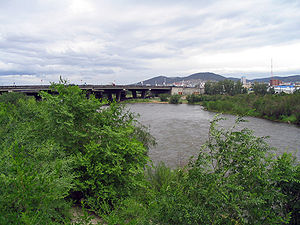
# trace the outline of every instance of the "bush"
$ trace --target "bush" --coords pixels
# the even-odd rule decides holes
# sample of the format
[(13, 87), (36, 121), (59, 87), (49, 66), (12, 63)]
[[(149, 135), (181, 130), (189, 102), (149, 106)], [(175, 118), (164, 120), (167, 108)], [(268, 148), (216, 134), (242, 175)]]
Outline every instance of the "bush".
[(281, 192), (285, 195), (287, 200), (284, 206), (284, 213), (288, 215), (289, 213), (291, 216), (289, 223), (295, 225), (300, 223), (300, 181), (300, 167), (299, 163), (297, 163), (295, 158), (290, 154), (285, 153), (278, 157), (275, 162), (274, 171), (278, 178), (277, 181), (277, 186), (281, 188)]
[(189, 104), (197, 103), (203, 101), (202, 95), (199, 95), (194, 94), (190, 95), (187, 95), (186, 100), (188, 101), (188, 105)]
[[(197, 158), (191, 161), (187, 167), (174, 170), (169, 169), (163, 164), (150, 168), (146, 171), (147, 185), (140, 189), (132, 196), (120, 202), (119, 206), (114, 211), (110, 212), (103, 217), (108, 224), (240, 224), (287, 224), (290, 219), (291, 224), (299, 224), (299, 167), (290, 155), (286, 154), (276, 158), (270, 153), (271, 148), (264, 139), (253, 136), (253, 132), (247, 129), (237, 130), (236, 125), (227, 130), (218, 127), (217, 123), (222, 119), (216, 118), (211, 124), (208, 141), (202, 147)], [(237, 124), (243, 120), (237, 119)]]
[(58, 224), (70, 222), (70, 217), (69, 213), (70, 207), (70, 203), (65, 200), (73, 186), (72, 183), (74, 177), (70, 171), (71, 159), (67, 159), (61, 155), (59, 156), (52, 153), (56, 151), (56, 148), (50, 145), (36, 149), (24, 149), (16, 144), (7, 149), (1, 149), (0, 158), (0, 169), (1, 173), (0, 186), (0, 224)]
[(211, 110), (241, 115), (247, 115), (261, 117), (277, 121), (287, 122), (292, 123), (299, 124), (300, 96), (298, 92), (293, 94), (275, 95), (266, 95), (244, 94), (237, 95), (233, 96), (210, 95), (203, 95), (202, 98), (203, 101), (202, 104), (206, 109)]
[(11, 104), (15, 104), (21, 99), (25, 99), (29, 97), (27, 96), (23, 93), (15, 92), (8, 92), (10, 93), (6, 93), (0, 94), (0, 103), (2, 102), (8, 104), (8, 103)]
[[(48, 207), (55, 212), (54, 206), (60, 211), (55, 202), (59, 204), (67, 195), (77, 202), (85, 202), (88, 207), (94, 210), (99, 210), (104, 202), (108, 203), (110, 207), (121, 198), (128, 196), (142, 184), (144, 167), (148, 161), (147, 151), (149, 146), (153, 143), (153, 139), (144, 127), (139, 125), (135, 120), (134, 115), (126, 111), (124, 106), (114, 103), (106, 107), (106, 102), (101, 102), (92, 95), (88, 100), (85, 93), (76, 86), (67, 86), (63, 84), (54, 84), (51, 89), (59, 94), (54, 95), (44, 92), (40, 93), (42, 101), (37, 102), (34, 98), (16, 100), (15, 104), (7, 103), (1, 103), (0, 114), (0, 147), (6, 155), (1, 155), (2, 168), (9, 168), (4, 159), (12, 154), (11, 143), (16, 143), (25, 151), (23, 155), (26, 161), (23, 167), (25, 171), (21, 177), (14, 173), (15, 169), (8, 170), (5, 174), (1, 169), (1, 174), (16, 179), (23, 179), (24, 174), (30, 181), (23, 191), (29, 199), (38, 198), (31, 202), (24, 200), (26, 207), (36, 211), (39, 206), (44, 207), (45, 202), (54, 201)], [(14, 210), (13, 203), (13, 197), (3, 200), (6, 205), (12, 210), (6, 213), (7, 218), (24, 215), (24, 210)], [(11, 189), (11, 196), (16, 196), (20, 189)], [(34, 214), (28, 214), (28, 221), (35, 221)], [(68, 164), (68, 171), (61, 170), (60, 164), (64, 165)], [(13, 184), (8, 182), (2, 185), (6, 188)], [(66, 183), (65, 190), (60, 185), (61, 181)], [(5, 192), (0, 198), (4, 199), (9, 193)], [(52, 187), (53, 183), (57, 182), (57, 189)], [(49, 199), (44, 197), (49, 193)], [(43, 161), (38, 159), (43, 156)], [(37, 193), (32, 196), (32, 191)], [(62, 212), (60, 217), (65, 217)], [(49, 175), (46, 180), (45, 174)]]
[(75, 86), (66, 88), (63, 84), (53, 86), (59, 95), (51, 95), (47, 93), (42, 93), (43, 102), (45, 108), (43, 117), (44, 121), (45, 132), (57, 142), (69, 154), (75, 157), (76, 161), (74, 168), (77, 177), (75, 181), (76, 187), (73, 191), (75, 196), (79, 201), (82, 197), (86, 202), (88, 206), (96, 210), (101, 208), (101, 204), (105, 201), (112, 205), (121, 198), (130, 194), (139, 184), (139, 179), (143, 173), (143, 169), (148, 160), (147, 152), (148, 140), (145, 136), (148, 132), (141, 132), (145, 129), (141, 127), (137, 128), (134, 118), (132, 114), (124, 110), (124, 106), (112, 102), (109, 107), (103, 107), (105, 103), (101, 103), (93, 95), (87, 100), (84, 92)]
[[(296, 208), (287, 210), (285, 208), (297, 199), (292, 197), (294, 192), (286, 194), (289, 191), (283, 191), (282, 187), (278, 186), (280, 180), (289, 177), (289, 175), (279, 175), (278, 168), (278, 162), (269, 152), (271, 149), (264, 139), (253, 136), (251, 131), (244, 129), (236, 132), (235, 128), (228, 130), (217, 129), (216, 124), (220, 119), (213, 121), (210, 130), (210, 136), (208, 141), (202, 148), (196, 160), (191, 162), (186, 174), (174, 182), (158, 194), (159, 202), (155, 205), (156, 217), (151, 219), (154, 223), (169, 224), (278, 224), (287, 223), (289, 219), (289, 214), (291, 211), (296, 212)], [(296, 171), (295, 169), (288, 181), (288, 185), (293, 180), (295, 181), (294, 186), (298, 183), (300, 177), (296, 178)], [(294, 168), (289, 160), (284, 161), (278, 160), (284, 164), (286, 168)], [(292, 189), (296, 191), (296, 185)]]
[(176, 95), (172, 95), (169, 100), (169, 103), (172, 104), (178, 104), (182, 102), (180, 102), (181, 96), (182, 95), (174, 94)]
[(170, 96), (169, 94), (160, 94), (159, 97), (161, 102), (167, 102)]

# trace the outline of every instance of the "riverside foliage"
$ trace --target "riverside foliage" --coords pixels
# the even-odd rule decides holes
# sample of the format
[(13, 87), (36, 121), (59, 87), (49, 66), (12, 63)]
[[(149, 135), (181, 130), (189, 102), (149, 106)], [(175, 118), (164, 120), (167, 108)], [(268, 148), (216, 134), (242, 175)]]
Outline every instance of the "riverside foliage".
[(172, 170), (163, 164), (151, 167), (146, 166), (149, 161), (147, 150), (154, 141), (145, 128), (135, 121), (135, 116), (128, 112), (121, 105), (113, 103), (109, 106), (92, 96), (88, 99), (78, 87), (59, 84), (52, 86), (58, 94), (41, 93), (42, 101), (17, 95), (0, 97), (0, 224), (72, 224), (69, 209), (74, 202), (81, 203), (100, 216), (104, 224), (266, 224), (299, 223), (299, 202), (300, 166), (291, 155), (286, 154), (276, 157), (270, 153), (271, 147), (261, 138), (257, 138), (248, 129), (238, 130), (234, 128), (225, 131), (217, 126), (220, 119), (212, 121), (207, 143), (201, 148), (197, 157), (184, 168)]
[(33, 98), (20, 98), (16, 95), (10, 98), (16, 97), (9, 103), (1, 100), (0, 117), (0, 178), (0, 224), (44, 224), (67, 223), (70, 218), (68, 214), (69, 203), (67, 199), (77, 202), (81, 202), (94, 211), (99, 210), (104, 202), (111, 207), (120, 199), (129, 195), (140, 186), (145, 164), (148, 162), (147, 147), (153, 141), (146, 130), (136, 122), (134, 116), (128, 112), (120, 105), (114, 103), (107, 106), (92, 96), (87, 100), (85, 93), (76, 86), (69, 86), (62, 84), (57, 84), (52, 86), (57, 95), (51, 95), (45, 92), (40, 93), (43, 101), (37, 101)]
[[(215, 119), (211, 124), (208, 141), (200, 149), (198, 157), (190, 162), (186, 167), (173, 170), (162, 164), (146, 171), (147, 186), (141, 189), (134, 195), (120, 202), (119, 207), (103, 216), (104, 220), (109, 224), (288, 224), (299, 224), (299, 208), (300, 168), (291, 155), (287, 154), (276, 157), (270, 153), (271, 148), (263, 138), (255, 137), (249, 129), (237, 130), (234, 125), (230, 130), (225, 130), (216, 126), (221, 119)], [(237, 124), (242, 120), (238, 119)]]
[(233, 96), (225, 95), (193, 95), (187, 96), (188, 104), (194, 104), (197, 102), (201, 102), (204, 107), (209, 110), (214, 111), (234, 114), (241, 115), (245, 115), (264, 118), (276, 121), (288, 122), (296, 124), (300, 124), (300, 92), (296, 92), (293, 94), (267, 94), (263, 95), (255, 94), (241, 94)]

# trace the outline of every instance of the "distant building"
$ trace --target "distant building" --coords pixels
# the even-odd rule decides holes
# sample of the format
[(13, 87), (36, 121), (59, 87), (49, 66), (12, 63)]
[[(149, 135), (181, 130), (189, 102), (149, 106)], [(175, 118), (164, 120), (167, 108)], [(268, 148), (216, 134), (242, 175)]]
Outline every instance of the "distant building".
[(296, 89), (297, 88), (293, 85), (277, 85), (279, 86), (275, 86), (274, 89), (275, 93), (279, 93), (283, 92), (285, 93), (292, 94)]
[(245, 89), (250, 89), (252, 87), (252, 83), (248, 82), (248, 83), (242, 85), (242, 87), (247, 88)]
[(176, 94), (183, 95), (200, 94), (204, 94), (204, 88), (188, 87), (172, 87), (171, 94), (172, 95)]
[(244, 76), (242, 76), (241, 79), (241, 83), (244, 85), (248, 84), (247, 83), (246, 77)]
[(281, 82), (283, 81), (275, 79), (271, 79), (270, 82), (270, 86), (277, 86), (283, 83)]

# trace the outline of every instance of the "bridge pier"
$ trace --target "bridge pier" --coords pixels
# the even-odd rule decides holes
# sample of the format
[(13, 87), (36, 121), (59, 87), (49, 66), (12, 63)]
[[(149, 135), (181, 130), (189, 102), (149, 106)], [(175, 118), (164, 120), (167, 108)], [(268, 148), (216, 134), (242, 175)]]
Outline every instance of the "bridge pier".
[(91, 94), (92, 94), (92, 91), (91, 90), (87, 90), (86, 93), (86, 98), (89, 99)]
[(95, 93), (94, 91), (95, 98), (100, 99), (104, 98), (103, 97), (103, 95), (102, 91), (96, 91)]
[(117, 91), (116, 94), (116, 100), (118, 103), (121, 99), (121, 91)]
[(106, 93), (108, 101), (112, 102), (113, 100), (112, 93), (110, 92), (108, 92)]
[(133, 98), (137, 98), (137, 94), (136, 90), (132, 90), (132, 94)]
[(124, 90), (122, 91), (121, 92), (121, 100), (125, 100), (126, 98), (126, 91)]
[(141, 98), (143, 98), (143, 100), (146, 96), (146, 92), (147, 91), (143, 90), (141, 92)]

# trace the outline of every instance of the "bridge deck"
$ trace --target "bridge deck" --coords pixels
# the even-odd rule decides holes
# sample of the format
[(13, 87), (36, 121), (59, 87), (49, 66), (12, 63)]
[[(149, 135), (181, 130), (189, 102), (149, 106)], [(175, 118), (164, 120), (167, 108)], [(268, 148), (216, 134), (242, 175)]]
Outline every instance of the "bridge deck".
[[(85, 90), (95, 91), (108, 90), (112, 90), (110, 91), (116, 90), (120, 90), (120, 91), (124, 90), (128, 90), (145, 91), (150, 90), (148, 91), (154, 90), (169, 91), (173, 88), (172, 87), (166, 86), (144, 86), (124, 85), (77, 85), (80, 89)], [(34, 92), (38, 92), (43, 90), (46, 91), (50, 90), (50, 85), (23, 85), (21, 86), (0, 86), (0, 92), (28, 92), (26, 91)]]

